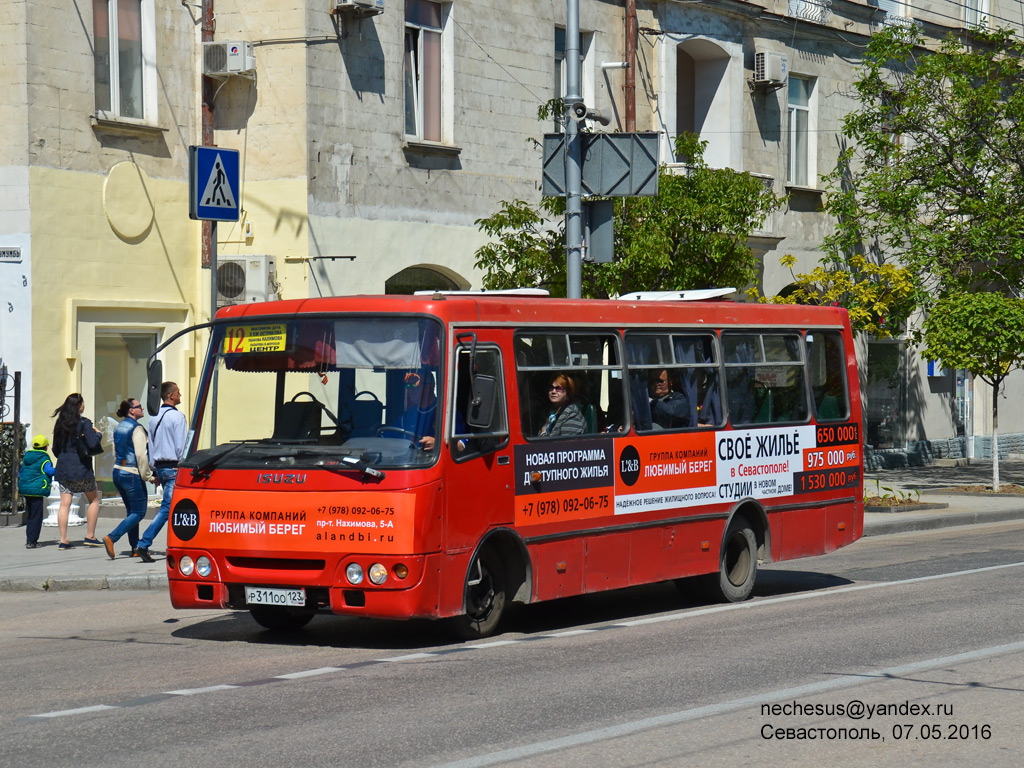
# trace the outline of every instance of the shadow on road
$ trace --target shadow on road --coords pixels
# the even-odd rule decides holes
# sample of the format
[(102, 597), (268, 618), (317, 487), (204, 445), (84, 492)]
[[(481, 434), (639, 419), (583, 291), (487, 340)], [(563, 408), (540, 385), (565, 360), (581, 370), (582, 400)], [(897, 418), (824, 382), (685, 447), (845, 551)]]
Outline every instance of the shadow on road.
[[(284, 646), (365, 649), (399, 652), (462, 646), (446, 621), (415, 620), (401, 621), (326, 615), (317, 616), (302, 630), (287, 632), (265, 630), (252, 619), (248, 612), (238, 611), (179, 628), (173, 633), (176, 637), (217, 642), (241, 642)], [(694, 579), (680, 580), (680, 586), (667, 582), (552, 600), (528, 606), (518, 605), (508, 606), (501, 628), (502, 635), (526, 636), (580, 629), (707, 606)], [(831, 588), (851, 584), (851, 580), (823, 573), (793, 570), (767, 570), (759, 572), (753, 597), (770, 597)]]

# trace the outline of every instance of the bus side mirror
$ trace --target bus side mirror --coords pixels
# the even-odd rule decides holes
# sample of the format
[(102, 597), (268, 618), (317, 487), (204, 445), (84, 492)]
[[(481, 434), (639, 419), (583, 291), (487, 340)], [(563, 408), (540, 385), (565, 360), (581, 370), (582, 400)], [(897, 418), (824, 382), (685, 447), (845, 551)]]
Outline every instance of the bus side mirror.
[(147, 410), (150, 416), (157, 416), (162, 402), (161, 396), (161, 387), (163, 379), (162, 367), (162, 360), (156, 359), (149, 364), (147, 371)]
[(467, 426), (486, 431), (492, 430), (492, 422), (497, 390), (497, 378), (491, 375), (478, 374), (473, 377), (473, 397), (467, 407), (465, 418)]

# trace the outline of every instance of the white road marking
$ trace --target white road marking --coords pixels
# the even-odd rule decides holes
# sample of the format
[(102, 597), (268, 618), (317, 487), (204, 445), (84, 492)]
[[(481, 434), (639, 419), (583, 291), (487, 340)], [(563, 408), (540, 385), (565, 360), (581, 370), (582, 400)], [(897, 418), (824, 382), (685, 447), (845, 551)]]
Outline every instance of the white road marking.
[(211, 692), (238, 688), (240, 686), (228, 684), (222, 684), (207, 687), (191, 689), (185, 689), (162, 692), (171, 695), (188, 696), (201, 694)]
[(438, 765), (433, 768), (481, 768), (563, 749), (577, 747), (633, 734), (643, 731), (734, 711), (766, 703), (788, 700), (869, 682), (873, 679), (884, 679), (939, 667), (974, 661), (1008, 653), (1024, 651), (1024, 642), (1017, 642), (903, 665), (835, 678), (812, 684), (779, 690), (639, 720), (559, 738), (490, 753)]
[(297, 672), (279, 675), (275, 676), (275, 679), (297, 679), (332, 673), (342, 671), (345, 667), (337, 667), (329, 666)]
[(106, 705), (94, 705), (92, 706), (32, 715), (29, 717), (40, 718), (53, 718), (65, 716), (81, 714), (119, 708), (118, 707)]
[(1010, 568), (1024, 567), (1024, 562), (1012, 563), (894, 581), (870, 583), (764, 599), (723, 605), (627, 621), (615, 622), (612, 626), (630, 627), (672, 621), (727, 611), (751, 609), (766, 605), (801, 600), (824, 598), (851, 592), (904, 585), (975, 574)]
[[(746, 610), (773, 604), (801, 600), (827, 598), (835, 595), (864, 590), (905, 585), (1020, 567), (1024, 566), (1024, 561), (1007, 564), (971, 569), (887, 582), (878, 582), (757, 600), (693, 610), (686, 610), (674, 613), (640, 619), (610, 623), (602, 626), (626, 628), (679, 620), (732, 610)], [(465, 645), (454, 650), (480, 650), (518, 644), (543, 638), (560, 639), (598, 631), (592, 627), (542, 634), (518, 639), (498, 640), (472, 645)], [(120, 708), (120, 705), (96, 705), (80, 708), (30, 715), (27, 718), (52, 718)], [(300, 679), (343, 671), (347, 668), (330, 666), (279, 675), (275, 679), (287, 680)], [(164, 692), (165, 694), (185, 696), (245, 687), (241, 685), (224, 684), (194, 689), (186, 689)], [(772, 701), (780, 696), (789, 695), (785, 690), (770, 694), (746, 699), (731, 703), (727, 702), (716, 706), (727, 707), (723, 711), (744, 706), (751, 702)], [(423, 652), (376, 660), (377, 664), (438, 657), (449, 654)], [(1010, 646), (1000, 646), (995, 649), (984, 649), (946, 659), (967, 660), (971, 653), (982, 654), (980, 658), (1000, 652), (1007, 652), (1018, 649), (1017, 644)], [(672, 718), (688, 713), (682, 720), (669, 720), (675, 722), (715, 713), (702, 708), (662, 717)], [(450, 764), (450, 768), (461, 768), (479, 765), (489, 765), (516, 757), (504, 757), (493, 762), (459, 762)], [(864, 680), (861, 675), (830, 681), (828, 686), (849, 685), (854, 681)], [(613, 728), (590, 732), (611, 734), (599, 738), (613, 738)], [(657, 726), (658, 717), (647, 721), (636, 721), (654, 723), (635, 730)], [(915, 665), (908, 665), (890, 670), (910, 671)], [(807, 692), (814, 692), (830, 689), (811, 686)], [(566, 746), (572, 746), (568, 741), (580, 737), (567, 737), (556, 742), (566, 741)], [(926, 665), (918, 668), (928, 668), (934, 664), (929, 661), (920, 663)], [(561, 747), (553, 746), (538, 751), (550, 751)], [(531, 752), (519, 756), (539, 753)], [(798, 692), (803, 689), (791, 689)]]

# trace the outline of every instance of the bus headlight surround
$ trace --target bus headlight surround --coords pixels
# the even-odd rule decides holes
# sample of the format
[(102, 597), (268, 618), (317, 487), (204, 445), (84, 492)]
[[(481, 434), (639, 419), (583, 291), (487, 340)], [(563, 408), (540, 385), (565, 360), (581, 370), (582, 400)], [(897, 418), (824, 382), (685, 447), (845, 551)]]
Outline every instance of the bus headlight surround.
[(371, 583), (375, 585), (381, 585), (386, 581), (388, 573), (387, 569), (382, 563), (373, 563), (370, 567), (368, 573), (368, 577)]
[(194, 570), (194, 562), (190, 556), (185, 555), (180, 558), (179, 565), (179, 571), (185, 576), (191, 576)]
[(209, 558), (205, 556), (201, 556), (197, 559), (195, 568), (198, 575), (204, 578), (209, 576), (212, 570), (212, 564)]
[(346, 568), (346, 576), (349, 582), (354, 585), (362, 584), (364, 576), (363, 567), (357, 563), (350, 563)]

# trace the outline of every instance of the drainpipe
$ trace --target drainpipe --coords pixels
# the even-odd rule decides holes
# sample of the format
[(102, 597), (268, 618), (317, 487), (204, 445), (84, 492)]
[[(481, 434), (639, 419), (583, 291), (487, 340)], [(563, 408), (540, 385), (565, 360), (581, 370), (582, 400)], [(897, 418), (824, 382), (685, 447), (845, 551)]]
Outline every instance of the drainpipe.
[[(201, 146), (213, 146), (213, 98), (214, 92), (212, 79), (201, 74), (202, 103), (201, 108)], [(203, 10), (201, 32), (201, 42), (212, 42), (214, 33), (214, 0), (203, 0)], [(203, 268), (210, 268), (213, 238), (213, 232), (212, 221), (202, 221), (202, 246), (201, 263)], [(216, 302), (216, 296), (214, 296), (211, 303), (215, 312)]]
[(625, 60), (627, 64), (625, 76), (625, 132), (630, 133), (636, 132), (636, 100), (635, 96), (636, 82), (635, 74), (636, 56), (637, 26), (636, 5), (635, 0), (625, 0)]

